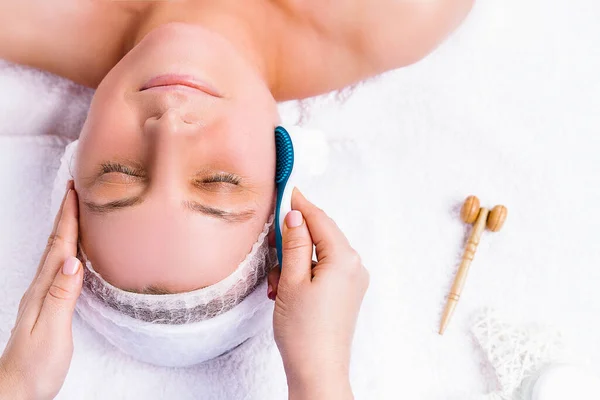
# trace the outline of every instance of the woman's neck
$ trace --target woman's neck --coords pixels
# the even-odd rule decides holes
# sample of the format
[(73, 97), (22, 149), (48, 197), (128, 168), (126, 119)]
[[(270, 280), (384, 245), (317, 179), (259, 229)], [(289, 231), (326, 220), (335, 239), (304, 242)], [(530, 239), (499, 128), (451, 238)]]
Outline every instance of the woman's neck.
[(276, 11), (267, 1), (246, 1), (242, 7), (238, 1), (201, 2), (193, 3), (186, 2), (176, 3), (155, 3), (139, 14), (139, 20), (132, 24), (132, 28), (124, 50), (124, 54), (134, 47), (151, 31), (163, 25), (175, 22), (199, 25), (222, 36), (253, 66), (264, 80), (272, 92), (276, 85), (276, 54), (275, 50), (278, 46), (277, 39), (267, 34), (269, 13)]

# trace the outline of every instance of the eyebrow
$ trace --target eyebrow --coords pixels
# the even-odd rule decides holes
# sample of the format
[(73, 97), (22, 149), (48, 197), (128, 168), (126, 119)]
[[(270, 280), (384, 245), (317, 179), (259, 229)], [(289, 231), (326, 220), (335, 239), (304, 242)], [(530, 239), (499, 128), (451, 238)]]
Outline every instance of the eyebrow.
[[(226, 222), (239, 223), (247, 221), (255, 215), (255, 211), (250, 209), (239, 212), (232, 212), (212, 207), (193, 201), (184, 201), (183, 205), (187, 210), (212, 217)], [(106, 214), (126, 208), (135, 206), (143, 202), (143, 198), (140, 196), (134, 196), (136, 197), (126, 198), (102, 204), (84, 201), (84, 204), (90, 212), (97, 214)]]
[(246, 221), (250, 219), (255, 215), (255, 211), (251, 209), (246, 210), (239, 212), (231, 212), (208, 206), (202, 204), (194, 201), (184, 201), (184, 205), (188, 210), (202, 214), (210, 216), (230, 222), (242, 222)]

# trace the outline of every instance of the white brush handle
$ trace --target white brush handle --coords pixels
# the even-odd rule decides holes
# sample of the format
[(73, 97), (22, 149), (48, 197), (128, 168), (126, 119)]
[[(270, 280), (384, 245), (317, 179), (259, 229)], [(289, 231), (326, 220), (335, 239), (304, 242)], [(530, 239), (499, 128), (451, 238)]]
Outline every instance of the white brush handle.
[(295, 168), (290, 175), (287, 182), (282, 198), (280, 209), (279, 220), (279, 225), (283, 231), (283, 229), (285, 216), (292, 210), (292, 195), (296, 180), (295, 178), (296, 172)]
[(318, 130), (302, 128), (297, 126), (293, 126), (287, 129), (291, 139), (294, 150), (294, 165), (291, 173), (286, 185), (282, 199), (279, 218), (279, 225), (283, 230), (285, 216), (292, 210), (292, 194), (295, 187), (306, 183), (311, 179), (316, 179), (325, 172), (328, 164), (329, 152), (329, 148), (324, 133)]

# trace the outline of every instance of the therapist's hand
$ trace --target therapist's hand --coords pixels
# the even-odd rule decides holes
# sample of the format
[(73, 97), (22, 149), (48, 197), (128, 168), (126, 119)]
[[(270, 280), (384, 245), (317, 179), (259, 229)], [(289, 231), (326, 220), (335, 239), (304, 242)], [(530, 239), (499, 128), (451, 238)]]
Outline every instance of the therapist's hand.
[[(270, 298), (275, 298), (274, 323), (274, 335), (283, 360), (288, 382), (290, 399), (333, 400), (353, 398), (349, 382), (349, 367), (351, 346), (360, 307), (369, 283), (369, 276), (358, 255), (333, 220), (311, 203), (295, 189), (292, 198), (292, 211), (286, 216), (283, 231), (283, 266), (279, 275), (279, 268), (274, 268), (269, 277)], [(316, 248), (317, 264), (312, 266), (313, 243)]]
[(15, 325), (8, 343), (0, 359), (0, 399), (52, 399), (57, 395), (63, 383), (69, 368), (73, 351), (72, 330), (72, 317), (77, 299), (81, 290), (83, 274), (80, 262), (75, 258), (77, 250), (78, 224), (77, 195), (69, 182), (68, 191), (55, 221), (53, 230), (33, 281), (21, 300)]

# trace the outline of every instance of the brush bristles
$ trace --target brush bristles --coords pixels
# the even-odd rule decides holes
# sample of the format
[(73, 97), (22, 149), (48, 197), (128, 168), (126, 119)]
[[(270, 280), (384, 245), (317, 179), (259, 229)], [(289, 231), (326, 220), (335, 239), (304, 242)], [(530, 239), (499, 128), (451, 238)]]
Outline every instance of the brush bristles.
[(276, 167), (276, 175), (275, 180), (277, 184), (288, 178), (291, 173), (293, 167), (294, 157), (293, 147), (291, 139), (287, 131), (282, 127), (277, 127), (275, 131), (276, 155), (277, 160)]

